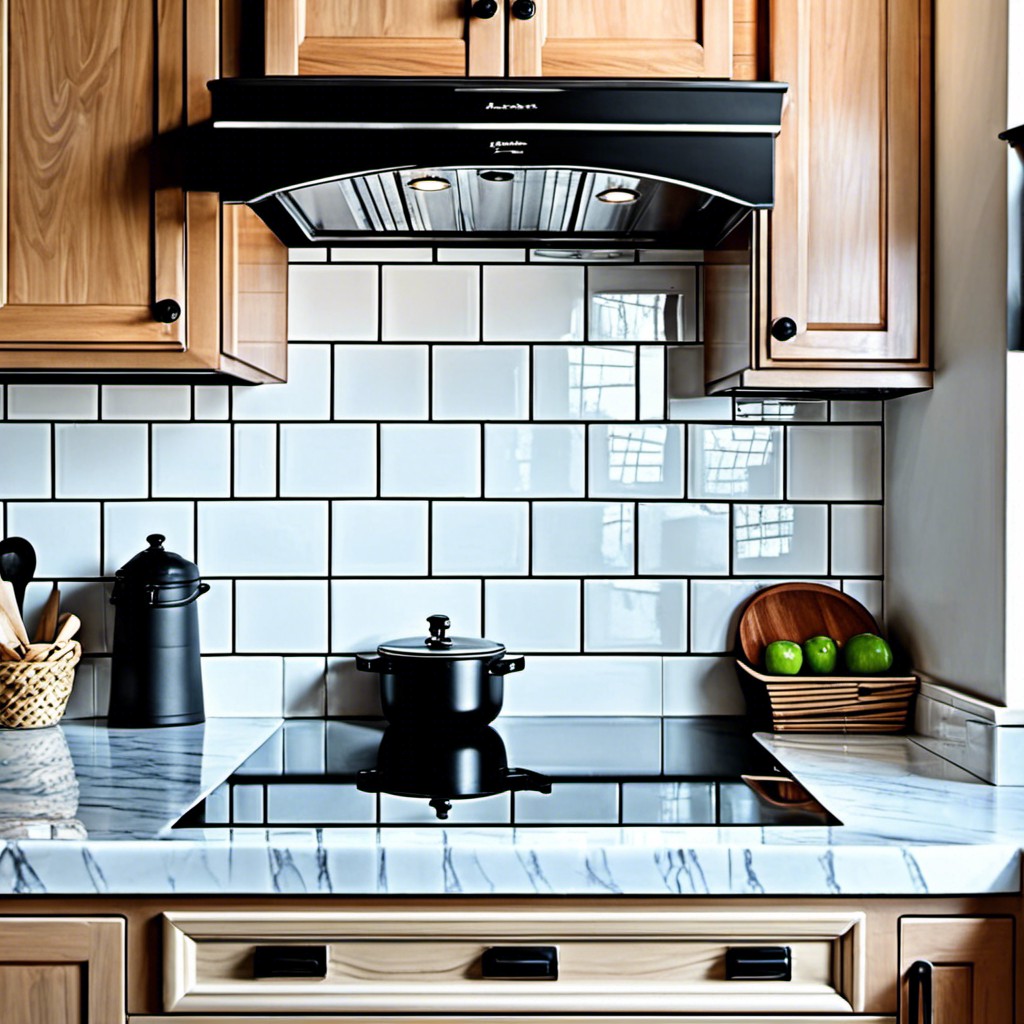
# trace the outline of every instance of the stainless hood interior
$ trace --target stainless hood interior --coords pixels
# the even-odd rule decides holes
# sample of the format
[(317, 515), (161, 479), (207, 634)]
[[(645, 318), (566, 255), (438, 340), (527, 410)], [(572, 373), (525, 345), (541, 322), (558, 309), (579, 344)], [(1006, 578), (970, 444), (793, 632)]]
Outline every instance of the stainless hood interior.
[(211, 83), (213, 118), (189, 132), (186, 161), (187, 187), (219, 192), (224, 201), (248, 203), (288, 246), (436, 243), (448, 245), (716, 247), (752, 210), (773, 205), (774, 145), (786, 86), (775, 83), (537, 79), (372, 79), (310, 78), (223, 79)]

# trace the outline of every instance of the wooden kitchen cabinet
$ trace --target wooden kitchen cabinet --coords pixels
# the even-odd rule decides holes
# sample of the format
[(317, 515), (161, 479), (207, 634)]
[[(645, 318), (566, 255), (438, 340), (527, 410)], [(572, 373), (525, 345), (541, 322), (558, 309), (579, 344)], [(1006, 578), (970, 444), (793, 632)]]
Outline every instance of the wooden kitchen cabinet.
[(0, 1020), (5, 1024), (124, 1024), (126, 1016), (125, 999), (125, 923), (121, 918), (16, 917), (0, 920)]
[(286, 290), (273, 290), (272, 306), (258, 327), (238, 317), (234, 308), (254, 265), (273, 263), (286, 275), (287, 252), (259, 222), (247, 223), (244, 215), (221, 209), (216, 195), (153, 187), (153, 148), (157, 136), (209, 115), (207, 80), (219, 74), (220, 4), (217, 0), (95, 0), (69, 11), (64, 0), (0, 0), (0, 19), (6, 44), (0, 51), (0, 372), (20, 371), (118, 373), (183, 372), (201, 380), (216, 372), (253, 382), (284, 378)]
[(916, 961), (927, 961), (931, 966), (932, 1007), (933, 1015), (929, 1024), (1010, 1024), (1015, 1020), (1014, 947), (1014, 921), (1007, 917), (905, 917), (900, 923), (901, 1020), (916, 1024), (909, 1012), (910, 990), (909, 972)]

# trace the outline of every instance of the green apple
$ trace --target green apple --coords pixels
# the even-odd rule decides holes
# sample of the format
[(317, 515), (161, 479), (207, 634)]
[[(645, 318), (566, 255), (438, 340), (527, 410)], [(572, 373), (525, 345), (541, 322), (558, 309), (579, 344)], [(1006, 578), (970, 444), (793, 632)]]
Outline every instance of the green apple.
[(884, 673), (891, 668), (893, 661), (892, 651), (884, 639), (874, 634), (863, 633), (851, 637), (847, 642), (844, 649), (844, 655), (847, 668), (851, 673), (864, 675)]
[(804, 658), (811, 672), (816, 674), (823, 675), (831, 674), (835, 668), (837, 660), (837, 646), (835, 641), (828, 636), (820, 635), (806, 640), (802, 646)]
[(774, 675), (796, 675), (800, 671), (803, 661), (803, 656), (800, 645), (792, 641), (780, 640), (770, 643), (765, 650), (765, 665), (768, 673)]

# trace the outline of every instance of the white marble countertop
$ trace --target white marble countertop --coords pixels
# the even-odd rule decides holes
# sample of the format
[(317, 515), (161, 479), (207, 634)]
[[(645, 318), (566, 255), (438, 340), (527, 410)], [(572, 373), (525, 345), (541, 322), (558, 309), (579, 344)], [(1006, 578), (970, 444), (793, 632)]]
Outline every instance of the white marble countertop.
[(1024, 842), (1024, 788), (991, 787), (904, 737), (758, 736), (776, 759), (842, 823), (831, 826), (566, 827), (431, 828), (405, 827), (171, 829), (174, 823), (222, 781), (279, 726), (278, 720), (213, 719), (204, 726), (138, 731), (108, 731), (102, 722), (72, 722), (50, 731), (0, 734), (0, 836), (0, 892), (11, 894), (329, 894), (361, 894), (902, 895), (1016, 892), (1020, 887), (1020, 855)]

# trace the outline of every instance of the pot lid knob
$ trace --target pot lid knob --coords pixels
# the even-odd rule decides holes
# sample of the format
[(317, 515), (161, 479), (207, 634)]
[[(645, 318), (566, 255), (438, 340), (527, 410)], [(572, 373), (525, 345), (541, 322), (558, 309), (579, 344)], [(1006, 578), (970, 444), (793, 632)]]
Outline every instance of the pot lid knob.
[(430, 636), (425, 640), (425, 644), (432, 649), (449, 648), (452, 644), (452, 639), (446, 636), (446, 631), (451, 625), (450, 620), (445, 614), (434, 614), (427, 617), (427, 621), (429, 626)]
[(149, 550), (163, 550), (163, 545), (166, 539), (165, 535), (157, 534), (153, 534), (146, 537), (147, 542), (150, 546)]

